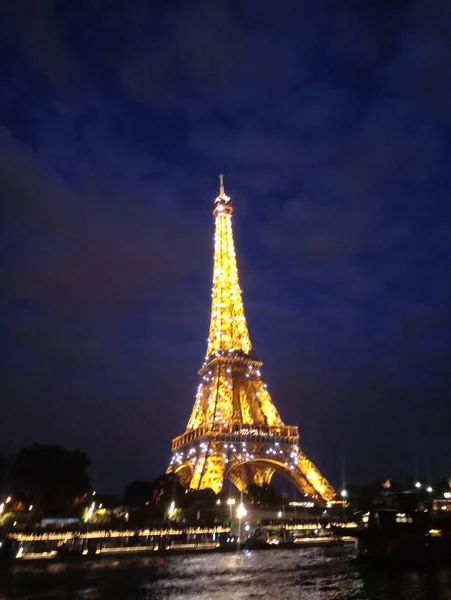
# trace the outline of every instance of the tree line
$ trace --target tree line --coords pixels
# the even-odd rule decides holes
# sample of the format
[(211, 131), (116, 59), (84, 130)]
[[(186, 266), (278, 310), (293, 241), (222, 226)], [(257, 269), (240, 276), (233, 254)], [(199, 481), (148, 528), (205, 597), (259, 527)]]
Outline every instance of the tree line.
[[(34, 444), (19, 451), (15, 456), (9, 457), (0, 454), (0, 507), (9, 496), (15, 500), (8, 508), (19, 507), (24, 511), (32, 507), (44, 514), (70, 514), (93, 504), (100, 508), (101, 499), (95, 495), (89, 475), (91, 461), (85, 453), (79, 450), (69, 450), (60, 445), (46, 445)], [(162, 474), (154, 480), (132, 482), (126, 488), (124, 497), (111, 499), (108, 507), (113, 508), (122, 505), (133, 515), (151, 519), (161, 519), (167, 516), (169, 505), (183, 513), (183, 518), (194, 518), (201, 511), (212, 511), (227, 500), (225, 491), (218, 495), (211, 490), (185, 490), (175, 475)], [(373, 483), (347, 487), (347, 499), (356, 510), (368, 510), (375, 505), (386, 502), (388, 498), (400, 498), (407, 508), (413, 502), (441, 496), (451, 491), (451, 483), (448, 478), (443, 478), (433, 485), (417, 482), (418, 489), (414, 488), (415, 495), (405, 493), (408, 486), (388, 481), (375, 481)], [(279, 507), (283, 502), (282, 495), (271, 485), (258, 486), (251, 484), (245, 497), (246, 504), (267, 508)], [(0, 514), (6, 512), (4, 505)], [(412, 480), (409, 487), (415, 486)]]
[(91, 490), (91, 484), (88, 472), (91, 462), (86, 454), (78, 450), (68, 450), (59, 445), (44, 445), (34, 444), (21, 450), (15, 455), (10, 458), (0, 455), (0, 486), (2, 500), (9, 496), (13, 497), (16, 505), (35, 506), (45, 510), (60, 510), (69, 509), (82, 500)]
[[(92, 460), (81, 450), (69, 450), (60, 445), (48, 445), (34, 444), (19, 451), (16, 455), (9, 457), (0, 454), (0, 504), (10, 496), (13, 500), (8, 508), (19, 507), (25, 512), (30, 506), (44, 514), (70, 514), (93, 503), (100, 507), (102, 494), (95, 495), (89, 473)], [(189, 516), (195, 515), (198, 511), (211, 509), (218, 504), (218, 496), (211, 490), (187, 490), (182, 487), (177, 476), (164, 474), (153, 480), (132, 482), (128, 485), (122, 498), (110, 499), (110, 506), (121, 504), (154, 519), (163, 518), (167, 512), (168, 505), (172, 504)], [(280, 505), (281, 497), (275, 489), (268, 485), (262, 486), (251, 485), (246, 496), (247, 503), (263, 506)]]

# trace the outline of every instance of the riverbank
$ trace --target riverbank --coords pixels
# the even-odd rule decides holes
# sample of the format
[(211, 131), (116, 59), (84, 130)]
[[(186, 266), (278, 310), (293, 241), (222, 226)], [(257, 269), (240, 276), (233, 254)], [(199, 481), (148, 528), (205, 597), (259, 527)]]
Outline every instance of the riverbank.
[(11, 556), (8, 560), (4, 560), (2, 564), (16, 564), (22, 562), (44, 561), (49, 563), (91, 561), (109, 557), (124, 558), (134, 555), (139, 557), (144, 556), (166, 557), (175, 554), (183, 555), (213, 553), (227, 553), (248, 550), (262, 550), (275, 551), (294, 550), (302, 547), (311, 548), (326, 546), (330, 548), (339, 548), (344, 546), (355, 547), (355, 539), (338, 540), (333, 537), (324, 537), (322, 538), (308, 538), (289, 543), (271, 544), (260, 544), (256, 546), (250, 546), (247, 542), (239, 543), (235, 541), (222, 543), (217, 542), (195, 543), (175, 543), (163, 548), (154, 545), (144, 546), (113, 547), (97, 548), (90, 553), (88, 549), (77, 552), (58, 552), (57, 550), (37, 552), (20, 550), (16, 556)]

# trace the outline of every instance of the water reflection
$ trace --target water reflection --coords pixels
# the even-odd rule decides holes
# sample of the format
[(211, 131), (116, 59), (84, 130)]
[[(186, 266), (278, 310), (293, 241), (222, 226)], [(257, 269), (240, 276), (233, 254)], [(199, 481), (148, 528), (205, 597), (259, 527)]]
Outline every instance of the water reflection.
[(0, 591), (6, 600), (27, 598), (31, 600), (51, 599), (58, 600), (116, 600), (179, 600), (279, 600), (451, 600), (451, 568), (437, 568), (419, 571), (378, 569), (357, 566), (346, 551), (329, 556), (326, 548), (311, 548), (292, 551), (267, 551), (224, 554), (208, 554), (185, 556), (169, 556), (162, 561), (154, 557), (106, 559), (89, 562), (49, 564), (35, 562), (19, 564), (0, 573)]

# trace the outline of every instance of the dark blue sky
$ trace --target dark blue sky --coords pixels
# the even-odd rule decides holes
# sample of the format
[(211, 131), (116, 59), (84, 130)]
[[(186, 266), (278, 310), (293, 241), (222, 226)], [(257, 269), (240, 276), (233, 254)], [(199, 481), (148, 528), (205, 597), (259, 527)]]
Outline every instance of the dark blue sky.
[(334, 484), (339, 485), (344, 454), (348, 480), (413, 476), (418, 456), (421, 477), (451, 475), (450, 318), (451, 60), (449, 0), (304, 1), (135, 1), (91, 0), (37, 1), (7, 0), (0, 8), (0, 94), (1, 292), (1, 386), (0, 451), (11, 452), (33, 441), (79, 447), (91, 456), (96, 483), (107, 489), (121, 489), (130, 479), (156, 477), (169, 462), (171, 439), (183, 431), (194, 401), (197, 376), (205, 351), (209, 320), (213, 229), (211, 212), (219, 172), (226, 173), (226, 190), (235, 200), (235, 233), (244, 299), (252, 340), (270, 390), (286, 424), (299, 424), (303, 448)]

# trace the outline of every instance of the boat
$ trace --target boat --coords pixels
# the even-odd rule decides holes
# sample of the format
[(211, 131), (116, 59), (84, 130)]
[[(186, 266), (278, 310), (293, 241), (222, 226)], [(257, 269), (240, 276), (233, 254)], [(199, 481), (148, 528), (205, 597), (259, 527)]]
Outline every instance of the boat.
[(381, 509), (371, 512), (368, 516), (367, 526), (353, 533), (357, 539), (357, 560), (362, 561), (419, 564), (451, 560), (451, 536), (449, 530), (440, 528), (428, 512), (416, 511), (409, 514), (401, 513), (394, 509)]

